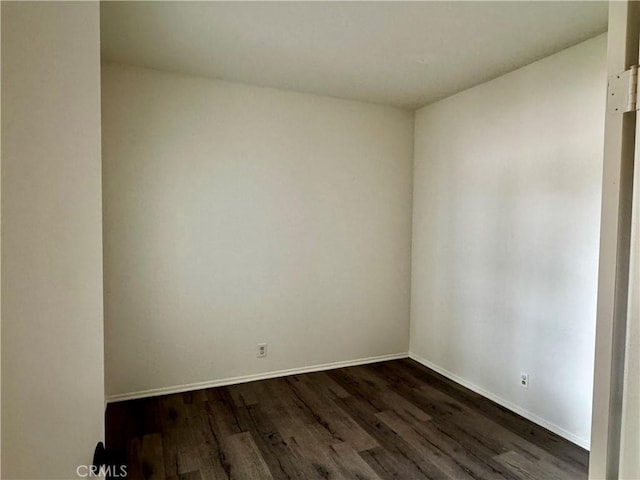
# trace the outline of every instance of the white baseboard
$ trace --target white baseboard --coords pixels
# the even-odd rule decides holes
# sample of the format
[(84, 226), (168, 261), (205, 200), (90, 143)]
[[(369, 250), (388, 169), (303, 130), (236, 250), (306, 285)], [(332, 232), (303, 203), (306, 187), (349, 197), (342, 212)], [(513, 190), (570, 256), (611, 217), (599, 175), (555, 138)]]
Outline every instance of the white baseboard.
[(225, 386), (291, 375), (307, 373), (360, 365), (405, 358), (409, 356), (407, 352), (399, 353), (328, 363), (262, 373), (221, 379), (195, 383), (152, 389), (120, 394), (111, 395), (106, 398), (107, 403), (178, 393), (216, 387)]
[(482, 388), (431, 362), (409, 351), (408, 357), (431, 369), (449, 379), (469, 389), (535, 423), (581, 447), (589, 450), (590, 446), (590, 441), (582, 438), (528, 411), (509, 401), (502, 398), (497, 395)]

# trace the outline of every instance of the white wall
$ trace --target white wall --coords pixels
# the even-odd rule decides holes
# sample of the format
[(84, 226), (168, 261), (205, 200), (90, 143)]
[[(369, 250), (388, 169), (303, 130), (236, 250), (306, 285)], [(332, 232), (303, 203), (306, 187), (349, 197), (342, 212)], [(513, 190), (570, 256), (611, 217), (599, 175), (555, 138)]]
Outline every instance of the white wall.
[[(106, 387), (110, 396), (286, 369), (404, 352), (408, 349), (412, 180), (413, 113), (394, 108), (254, 87), (107, 63), (103, 65), (103, 139), (105, 284)], [(256, 359), (256, 343), (269, 342), (268, 358)]]
[(2, 2), (2, 253), (1, 257), (2, 317), (2, 478), (76, 478), (76, 465), (90, 463), (96, 442), (103, 440), (104, 397), (102, 294), (99, 25), (99, 6), (96, 2), (63, 3)]
[[(411, 353), (429, 364), (492, 396), (582, 445), (588, 445), (591, 412), (604, 114), (606, 83), (606, 38), (605, 34), (416, 112), (413, 230)], [(519, 372), (530, 373), (529, 389), (519, 387)]]

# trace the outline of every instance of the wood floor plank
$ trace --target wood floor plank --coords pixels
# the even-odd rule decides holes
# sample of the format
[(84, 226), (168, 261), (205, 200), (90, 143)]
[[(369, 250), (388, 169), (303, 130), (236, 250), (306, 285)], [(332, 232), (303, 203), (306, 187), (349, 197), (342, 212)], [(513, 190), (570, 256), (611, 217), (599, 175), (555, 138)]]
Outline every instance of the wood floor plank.
[(311, 388), (313, 388), (322, 394), (330, 398), (345, 398), (350, 394), (328, 376), (326, 372), (315, 372), (307, 374), (301, 376), (302, 380), (306, 382)]
[(143, 436), (140, 447), (140, 461), (143, 478), (146, 480), (163, 480), (166, 478), (164, 457), (163, 452), (163, 442), (161, 434), (156, 433)]
[(223, 442), (224, 438), (215, 421), (216, 415), (212, 412), (209, 404), (205, 402), (204, 404), (191, 404), (186, 408), (190, 408), (190, 417), (193, 421), (192, 425), (193, 429), (194, 443), (197, 449), (199, 455), (200, 473), (204, 480), (223, 479), (229, 479), (230, 475), (231, 467), (225, 447)]
[(262, 479), (267, 480), (273, 478), (266, 463), (254, 441), (250, 432), (244, 432), (239, 434), (231, 435), (225, 440), (229, 457), (229, 461), (231, 466), (231, 479), (237, 480), (248, 479)]
[(390, 362), (381, 362), (362, 366), (362, 368), (369, 370), (374, 374), (383, 377), (390, 387), (399, 383), (414, 388), (421, 386), (421, 381), (415, 378), (409, 370), (397, 361)]
[(134, 437), (136, 438), (131, 438), (127, 441), (126, 450), (126, 455), (127, 461), (126, 466), (127, 476), (127, 480), (143, 480), (146, 478), (143, 474), (141, 456), (141, 443), (140, 438)]
[(347, 473), (348, 478), (352, 478), (358, 480), (381, 480), (381, 478), (361, 456), (347, 443), (339, 443), (330, 446), (330, 454), (336, 464), (341, 466), (342, 470)]
[(568, 471), (577, 479), (586, 477), (586, 469), (578, 466), (572, 462), (568, 462), (551, 454), (547, 450), (540, 447), (535, 443), (531, 443), (529, 437), (525, 438), (516, 434), (505, 426), (478, 412), (432, 386), (426, 385), (408, 392), (402, 391), (403, 395), (410, 397), (412, 401), (426, 409), (430, 408), (434, 421), (445, 423), (453, 423), (465, 432), (472, 432), (477, 438), (481, 438), (484, 445), (492, 445), (492, 449), (497, 451), (514, 449), (532, 456), (537, 459), (543, 459), (548, 462)]
[(378, 375), (373, 372), (370, 366), (365, 365), (363, 366), (350, 367), (343, 369), (346, 374), (356, 379), (367, 384), (372, 387), (383, 390), (390, 384), (385, 378)]
[(186, 404), (199, 403), (207, 401), (206, 390), (202, 389), (201, 390), (197, 390), (189, 392), (185, 392), (182, 394), (183, 398), (183, 402)]
[(333, 457), (329, 452), (331, 447), (316, 443), (307, 429), (306, 435), (299, 433), (294, 436), (286, 436), (284, 437), (294, 452), (307, 460), (314, 469), (321, 479), (339, 479), (348, 477), (340, 464), (335, 462)]
[(204, 480), (199, 471), (192, 471), (176, 476), (172, 476), (166, 477), (166, 480)]
[(128, 439), (126, 433), (127, 418), (129, 410), (129, 402), (120, 401), (109, 404), (105, 414), (105, 423), (107, 428), (105, 428), (105, 445), (115, 452), (125, 452), (127, 449), (127, 443)]
[(581, 480), (587, 478), (588, 452), (411, 360), (397, 360), (374, 364), (278, 378), (237, 385), (109, 404), (106, 414), (106, 441), (112, 457), (125, 459), (129, 480), (307, 479), (412, 480), (428, 479), (459, 480)]
[(364, 378), (362, 376), (353, 374), (354, 369), (331, 371), (331, 375), (352, 395), (371, 405), (377, 412), (392, 410), (404, 418), (411, 419), (418, 421), (425, 421), (431, 418), (425, 411), (396, 393), (395, 391), (390, 389), (386, 381), (383, 387), (381, 383), (371, 381), (372, 374)]
[(267, 464), (274, 479), (295, 479), (299, 478), (320, 479), (314, 468), (303, 458), (291, 449), (288, 444), (282, 437), (273, 423), (261, 409), (259, 405), (251, 405), (246, 407), (248, 420), (250, 423), (250, 430), (253, 435), (254, 440)]
[[(413, 448), (400, 436), (394, 432), (376, 417), (376, 410), (369, 405), (354, 397), (350, 397), (335, 401), (379, 443), (380, 447), (366, 450), (370, 454), (364, 459), (369, 463), (367, 459), (378, 458), (385, 459), (377, 448), (381, 448), (389, 454), (393, 462), (385, 462), (389, 466), (393, 465), (402, 472), (402, 478), (435, 478), (450, 479), (447, 475), (434, 465), (429, 458), (425, 457)], [(374, 469), (374, 465), (370, 464)]]
[[(283, 438), (296, 453), (308, 461), (322, 478), (333, 479), (351, 478), (356, 479), (377, 478), (363, 460), (350, 448), (353, 455), (349, 457), (352, 461), (350, 465), (346, 465), (337, 452), (345, 453), (346, 449), (337, 449), (332, 448), (336, 445), (334, 436), (327, 435), (327, 431), (316, 423), (304, 421), (304, 418), (294, 414), (288, 409), (281, 405), (270, 403), (265, 408), (265, 412), (273, 421)], [(345, 442), (337, 445), (347, 445)]]
[(240, 384), (229, 386), (227, 388), (233, 399), (236, 406), (241, 407), (241, 406), (258, 404), (260, 399), (264, 398), (264, 390), (262, 382), (250, 382), (248, 383)]
[[(460, 460), (466, 462), (467, 466), (473, 470), (477, 464), (485, 476), (488, 470), (490, 478), (502, 478), (513, 479), (513, 475), (494, 460), (495, 452), (484, 443), (485, 439), (474, 434), (470, 434), (466, 431), (459, 429), (455, 423), (444, 423), (439, 419), (432, 419), (431, 421), (413, 425), (424, 436), (445, 449), (455, 454), (461, 449), (464, 453), (459, 456)], [(498, 447), (498, 451), (503, 452), (502, 448)]]
[(464, 464), (460, 462), (458, 457), (454, 455), (450, 455), (436, 444), (429, 442), (426, 438), (419, 434), (417, 430), (405, 422), (392, 411), (378, 412), (375, 416), (379, 419), (411, 446), (423, 455), (427, 456), (434, 465), (445, 474), (453, 479), (466, 480), (472, 480), (479, 477), (475, 477), (472, 473)]
[[(484, 414), (475, 414), (473, 409), (446, 395), (448, 406), (456, 405), (459, 409), (450, 416), (449, 420), (458, 425), (465, 426), (466, 431), (473, 431), (483, 438), (485, 443), (499, 441), (505, 449), (513, 450), (537, 460), (544, 461), (570, 473), (571, 477), (575, 479), (586, 478), (586, 468), (581, 466), (566, 456), (557, 456), (549, 452), (549, 446), (542, 448), (537, 441), (533, 441), (531, 436), (524, 437), (517, 434), (498, 418), (494, 419)], [(427, 394), (431, 397), (444, 395), (433, 387), (424, 386), (417, 390), (423, 394)], [(575, 450), (581, 450), (576, 445)]]
[(435, 470), (431, 472), (427, 472), (412, 460), (404, 455), (402, 451), (390, 451), (382, 446), (376, 448), (359, 452), (359, 454), (363, 459), (377, 474), (380, 478), (387, 479), (419, 479), (442, 480), (454, 480), (447, 476), (441, 471)]
[(190, 422), (188, 412), (184, 402), (183, 393), (160, 397), (158, 401), (160, 409), (160, 421), (162, 433), (166, 474), (170, 476), (176, 476), (197, 470), (200, 466), (198, 450), (193, 439), (193, 427)]
[(317, 395), (302, 382), (290, 379), (288, 384), (300, 402), (305, 405), (319, 424), (323, 426), (330, 432), (337, 443), (342, 442), (347, 442), (357, 451), (370, 449), (378, 446), (377, 441), (373, 438), (357, 423), (351, 417), (335, 406), (332, 400), (325, 399)]
[(392, 411), (375, 414), (379, 418), (415, 448), (429, 456), (434, 464), (453, 478), (464, 478), (494, 480), (518, 480), (518, 478), (502, 465), (490, 456), (486, 457), (479, 455), (474, 451), (465, 449), (461, 444), (446, 436), (441, 435), (437, 429), (432, 428), (432, 422), (406, 422)]
[(272, 399), (264, 401), (261, 406), (273, 420), (274, 422), (278, 422), (280, 427), (284, 426), (288, 426), (292, 428), (305, 428), (313, 433), (314, 438), (322, 445), (331, 445), (342, 440), (317, 414), (309, 409), (288, 386), (287, 382), (281, 379), (277, 379), (277, 381), (269, 381), (266, 385), (267, 396)]
[(206, 391), (207, 398), (206, 409), (210, 421), (211, 427), (215, 429), (221, 439), (231, 435), (248, 431), (250, 424), (247, 419), (244, 409), (237, 408), (230, 393), (226, 387), (211, 389)]
[(117, 402), (110, 404), (106, 414), (106, 425), (119, 425), (121, 428), (106, 428), (106, 441), (110, 448), (116, 451), (124, 452), (127, 448), (128, 441), (133, 438), (141, 438), (144, 434), (159, 433), (160, 431), (159, 412), (156, 397)]
[(497, 461), (503, 464), (511, 470), (520, 480), (536, 480), (540, 479), (551, 480), (572, 480), (575, 478), (572, 473), (561, 469), (543, 460), (533, 461), (528, 459), (514, 451), (511, 451), (495, 457)]
[(421, 381), (456, 398), (461, 402), (467, 404), (474, 410), (498, 421), (505, 427), (517, 435), (527, 439), (532, 443), (568, 463), (573, 464), (579, 469), (588, 469), (589, 455), (587, 451), (567, 441), (556, 434), (519, 416), (490, 400), (446, 378), (434, 371), (410, 359), (403, 359), (398, 362)]

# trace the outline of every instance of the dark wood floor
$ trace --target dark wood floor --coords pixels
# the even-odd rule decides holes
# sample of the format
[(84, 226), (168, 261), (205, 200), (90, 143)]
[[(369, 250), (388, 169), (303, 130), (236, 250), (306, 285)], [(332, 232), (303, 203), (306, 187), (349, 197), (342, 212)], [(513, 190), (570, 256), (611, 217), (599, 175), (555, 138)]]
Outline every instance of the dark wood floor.
[(587, 477), (588, 452), (410, 360), (406, 359), (172, 395), (110, 404), (107, 410), (107, 447), (121, 452), (126, 459), (129, 479), (207, 480), (216, 479), (537, 479), (543, 480), (582, 479)]

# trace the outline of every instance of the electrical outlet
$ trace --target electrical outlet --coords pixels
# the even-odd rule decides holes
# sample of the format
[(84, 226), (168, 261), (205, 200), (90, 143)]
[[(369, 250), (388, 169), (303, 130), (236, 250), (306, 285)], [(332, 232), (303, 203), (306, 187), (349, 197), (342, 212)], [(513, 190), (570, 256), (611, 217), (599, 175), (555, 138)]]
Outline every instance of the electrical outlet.
[(260, 343), (258, 344), (257, 345), (257, 357), (259, 358), (263, 358), (267, 356), (267, 343)]
[(528, 388), (529, 382), (529, 377), (528, 373), (521, 373), (520, 376), (520, 386), (524, 388)]

